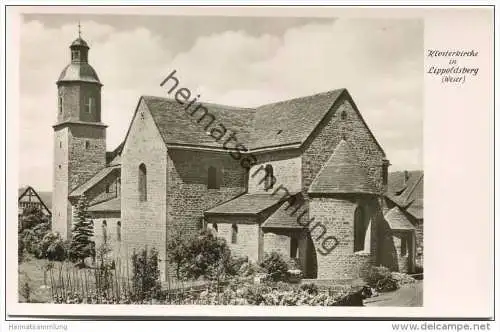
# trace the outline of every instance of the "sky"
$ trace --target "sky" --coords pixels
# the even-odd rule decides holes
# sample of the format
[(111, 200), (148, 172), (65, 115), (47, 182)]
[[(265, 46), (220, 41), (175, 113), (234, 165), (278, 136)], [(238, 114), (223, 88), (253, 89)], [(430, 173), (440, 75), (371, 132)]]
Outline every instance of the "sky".
[(159, 85), (172, 70), (176, 70), (180, 85), (201, 96), (199, 101), (246, 107), (257, 106), (271, 102), (314, 94), (340, 88), (347, 88), (368, 125), (383, 148), (392, 165), (389, 171), (422, 169), (423, 121), (423, 20), (317, 18), (155, 16), (30, 14), (24, 16), (21, 25), (20, 54), (20, 155), (19, 185), (32, 185), (36, 190), (50, 191), (52, 187), (53, 129), (57, 114), (57, 88), (55, 83), (61, 71), (70, 61), (69, 45), (78, 35), (78, 20), (82, 27), (82, 36), (90, 45), (89, 62), (97, 72), (102, 83), (102, 121), (107, 124), (107, 150), (112, 150), (123, 140), (138, 101), (141, 95), (168, 96), (166, 90)]

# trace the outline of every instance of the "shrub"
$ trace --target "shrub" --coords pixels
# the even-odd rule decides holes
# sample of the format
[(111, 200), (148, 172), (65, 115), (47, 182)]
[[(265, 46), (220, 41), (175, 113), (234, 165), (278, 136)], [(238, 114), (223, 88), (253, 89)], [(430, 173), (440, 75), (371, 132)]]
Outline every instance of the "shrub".
[(362, 277), (365, 282), (371, 287), (376, 289), (376, 290), (381, 292), (394, 290), (398, 288), (397, 280), (392, 277), (391, 271), (386, 267), (380, 266), (378, 267), (372, 266), (362, 272)]
[(314, 295), (318, 294), (318, 292), (319, 290), (317, 285), (312, 283), (310, 283), (300, 284), (299, 289), (309, 294)]
[(217, 237), (210, 231), (206, 230), (202, 230), (197, 236), (181, 239), (181, 236), (175, 236), (168, 246), (171, 250), (169, 250), (169, 261), (177, 265), (176, 271), (179, 279), (197, 279), (201, 277), (213, 280), (218, 279), (226, 275), (235, 273), (232, 269), (231, 253), (225, 239)]
[(282, 281), (286, 280), (287, 276), (288, 269), (288, 265), (282, 254), (274, 251), (270, 253), (266, 253), (264, 259), (260, 265), (265, 268), (268, 274), (269, 274), (269, 278), (273, 281)]
[(162, 288), (159, 280), (160, 275), (158, 265), (158, 252), (154, 247), (148, 252), (148, 248), (144, 248), (138, 253), (134, 250), (131, 258), (132, 260), (132, 284), (136, 300), (142, 300), (156, 298)]
[(67, 256), (66, 248), (64, 242), (58, 233), (55, 232), (56, 236), (48, 236), (55, 233), (48, 233), (42, 241), (41, 246), (42, 253), (44, 253), (43, 257), (46, 257), (50, 261), (64, 261)]

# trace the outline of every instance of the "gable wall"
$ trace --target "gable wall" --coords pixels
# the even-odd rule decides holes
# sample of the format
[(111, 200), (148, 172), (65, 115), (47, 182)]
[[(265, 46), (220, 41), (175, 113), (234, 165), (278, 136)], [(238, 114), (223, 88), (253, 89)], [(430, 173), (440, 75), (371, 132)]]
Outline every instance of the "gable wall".
[[(163, 265), (165, 260), (166, 222), (166, 196), (167, 188), (166, 179), (167, 149), (152, 118), (150, 113), (143, 101), (141, 101), (127, 137), (122, 154), (121, 183), (122, 242), (126, 243), (128, 253), (131, 254), (134, 248), (139, 249), (148, 246), (148, 248), (154, 247), (159, 250), (159, 255)], [(139, 201), (138, 182), (140, 163), (146, 164), (147, 176), (147, 201)], [(162, 267), (160, 271), (164, 271)]]
[[(384, 157), (378, 146), (363, 123), (361, 119), (348, 99), (344, 96), (337, 101), (336, 109), (328, 114), (326, 119), (317, 129), (305, 144), (305, 148), (302, 159), (302, 179), (303, 191), (307, 196), (307, 190), (321, 168), (326, 162), (332, 154), (342, 138), (342, 133), (345, 133), (346, 140), (355, 152), (358, 159), (376, 186), (382, 191), (382, 162)], [(347, 117), (344, 121), (341, 118), (341, 111), (346, 111)]]

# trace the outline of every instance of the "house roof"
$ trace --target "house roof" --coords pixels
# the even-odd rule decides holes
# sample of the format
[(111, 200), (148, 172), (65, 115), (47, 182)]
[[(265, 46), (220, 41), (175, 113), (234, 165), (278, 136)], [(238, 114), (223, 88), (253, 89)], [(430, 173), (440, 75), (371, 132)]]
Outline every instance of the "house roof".
[(415, 228), (401, 209), (397, 206), (395, 206), (385, 214), (385, 218), (389, 225), (392, 230), (399, 230), (408, 231), (415, 230)]
[[(251, 151), (271, 147), (299, 147), (315, 130), (341, 96), (346, 96), (352, 103), (354, 108), (359, 112), (346, 89), (339, 89), (330, 91), (260, 106), (255, 108), (234, 107), (208, 103), (195, 103), (190, 106), (185, 106), (173, 99), (150, 96), (141, 97), (150, 111), (162, 137), (167, 146), (204, 147), (222, 149), (222, 143), (217, 141), (203, 130), (206, 125), (208, 130), (215, 128), (222, 129), (219, 124), (223, 125), (228, 131), (235, 132), (237, 140)], [(208, 114), (200, 123), (196, 122), (204, 115), (202, 107), (195, 112), (196, 108), (204, 106), (213, 117), (214, 121), (209, 126), (211, 118)], [(372, 136), (380, 150), (385, 154), (373, 135)]]
[[(391, 173), (389, 176), (389, 189), (386, 196), (397, 205), (415, 218), (418, 219), (423, 219), (423, 206), (424, 176), (423, 171), (412, 171), (407, 173), (409, 176), (405, 184), (403, 181), (404, 177), (404, 172)], [(391, 184), (391, 181), (398, 183), (399, 180), (401, 184)]]
[(303, 206), (303, 195), (299, 194), (294, 196), (295, 201), (290, 199), (287, 203), (282, 204), (277, 210), (266, 219), (262, 225), (262, 229), (279, 229), (300, 230), (306, 228), (300, 224), (300, 222), (305, 222), (301, 219), (298, 219), (303, 211), (296, 211), (297, 207)]
[(219, 214), (236, 215), (240, 214), (249, 215), (255, 215), (283, 201), (281, 195), (263, 194), (244, 194), (210, 209), (204, 212), (207, 215)]
[(25, 186), (27, 187), (18, 188), (18, 200), (19, 202), (27, 198), (25, 197), (29, 197), (29, 199), (33, 199), (33, 198), (39, 201), (49, 214), (51, 214), (52, 193), (50, 192), (39, 192), (35, 191), (35, 189), (30, 186)]
[(76, 197), (80, 196), (96, 185), (115, 170), (120, 170), (120, 165), (117, 165), (113, 166), (105, 167), (98, 172), (90, 179), (89, 180), (73, 190), (70, 194), (69, 196), (72, 197)]
[(377, 194), (378, 191), (368, 176), (365, 169), (361, 165), (355, 154), (348, 144), (345, 140), (341, 140), (337, 146), (329, 159), (319, 172), (309, 188), (309, 193), (320, 194), (356, 193)]
[(120, 197), (98, 203), (89, 207), (88, 210), (90, 212), (120, 212), (121, 210), (121, 201)]
[(121, 153), (123, 149), (124, 143), (125, 142), (121, 142), (113, 151), (110, 151), (106, 152), (106, 164), (109, 165), (117, 165), (121, 163)]

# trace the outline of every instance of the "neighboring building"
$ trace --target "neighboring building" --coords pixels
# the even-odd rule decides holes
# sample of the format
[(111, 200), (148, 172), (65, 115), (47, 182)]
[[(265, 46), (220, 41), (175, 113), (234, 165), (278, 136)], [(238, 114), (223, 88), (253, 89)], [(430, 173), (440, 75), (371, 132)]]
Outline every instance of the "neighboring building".
[(404, 219), (406, 224), (410, 224), (416, 232), (416, 259), (419, 264), (423, 266), (423, 251), (424, 247), (423, 240), (423, 210), (424, 176), (423, 171), (403, 171), (401, 172), (391, 172), (389, 175), (389, 184), (386, 196), (387, 206), (392, 211), (398, 211), (399, 219)]
[[(166, 242), (179, 231), (185, 236), (193, 234), (202, 227), (209, 227), (226, 239), (234, 254), (248, 257), (255, 261), (261, 260), (265, 252), (276, 250), (298, 259), (307, 277), (329, 279), (350, 279), (358, 277), (362, 269), (370, 265), (385, 265), (395, 270), (412, 264), (399, 264), (398, 259), (413, 259), (398, 257), (393, 240), (393, 232), (383, 215), (389, 163), (383, 150), (366, 124), (347, 90), (341, 89), (253, 108), (241, 108), (194, 102), (184, 106), (179, 94), (175, 94), (177, 100), (148, 96), (140, 97), (123, 143), (112, 152), (105, 152), (106, 126), (101, 121), (100, 91), (102, 85), (95, 71), (88, 63), (88, 44), (79, 37), (70, 45), (72, 61), (62, 72), (57, 83), (59, 94), (58, 122), (55, 126), (54, 193), (54, 227), (66, 237), (71, 237), (72, 209), (83, 193), (88, 197), (97, 236), (107, 235), (125, 253), (144, 246), (155, 247), (160, 251), (163, 278), (172, 271), (166, 263)], [(165, 91), (173, 91), (180, 81), (170, 75), (165, 82)]]
[(51, 215), (51, 193), (42, 192), (38, 193), (30, 186), (29, 186), (18, 189), (18, 215), (23, 214), (24, 210), (31, 207), (34, 207), (38, 209), (45, 215), (50, 219)]

